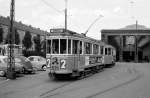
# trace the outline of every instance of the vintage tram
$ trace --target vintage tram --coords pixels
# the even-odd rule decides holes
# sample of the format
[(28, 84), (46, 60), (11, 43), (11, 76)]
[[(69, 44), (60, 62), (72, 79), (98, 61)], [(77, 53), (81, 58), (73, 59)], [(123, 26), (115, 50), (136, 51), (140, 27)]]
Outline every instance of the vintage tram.
[(47, 34), (46, 39), (46, 50), (47, 66), (50, 70), (49, 75), (52, 79), (56, 78), (60, 78), (65, 76), (70, 77), (81, 77), (86, 75), (86, 74), (95, 72), (100, 70), (104, 68), (106, 65), (115, 64), (115, 59), (116, 53), (115, 48), (110, 45), (108, 45), (101, 41), (93, 39), (88, 37), (83, 34), (79, 34), (75, 32), (69, 30), (61, 29), (51, 29), (49, 34)]

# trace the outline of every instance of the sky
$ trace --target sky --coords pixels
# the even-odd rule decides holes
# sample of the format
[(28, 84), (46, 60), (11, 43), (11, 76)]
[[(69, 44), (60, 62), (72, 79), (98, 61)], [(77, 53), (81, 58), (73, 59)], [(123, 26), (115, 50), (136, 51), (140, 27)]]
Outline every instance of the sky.
[[(100, 31), (103, 29), (117, 29), (122, 28), (128, 25), (135, 24), (136, 20), (138, 20), (139, 25), (144, 25), (150, 28), (150, 15), (149, 10), (150, 8), (149, 3), (150, 5), (150, 0), (67, 0), (68, 17), (67, 19), (68, 23), (67, 22), (68, 29), (79, 33), (85, 33), (89, 27), (91, 28), (87, 31), (87, 36), (97, 39), (101, 39), (101, 35)], [(21, 22), (28, 25), (32, 25), (34, 27), (39, 28), (43, 30), (50, 31), (51, 28), (64, 28), (65, 22), (64, 12), (65, 6), (65, 2), (66, 0), (15, 0), (15, 20), (18, 21), (23, 21)], [(10, 1), (12, 0), (0, 0), (0, 15), (6, 17), (10, 15)], [(89, 26), (93, 24), (91, 27)]]

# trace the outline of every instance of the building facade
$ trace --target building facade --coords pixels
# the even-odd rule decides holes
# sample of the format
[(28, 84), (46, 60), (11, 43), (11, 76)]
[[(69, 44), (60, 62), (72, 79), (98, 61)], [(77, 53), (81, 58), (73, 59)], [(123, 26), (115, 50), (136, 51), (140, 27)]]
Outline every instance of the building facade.
[[(29, 25), (26, 25), (20, 22), (16, 22), (15, 20), (14, 25), (14, 27), (16, 31), (17, 31), (19, 35), (20, 43), (18, 44), (22, 45), (22, 41), (24, 38), (24, 36), (27, 31), (30, 32), (31, 36), (32, 36), (31, 41), (32, 39), (32, 45), (29, 50), (34, 50), (35, 49), (35, 45), (33, 44), (35, 44), (33, 40), (34, 38), (34, 36), (40, 35), (41, 43), (45, 38), (45, 34), (47, 33), (49, 33), (38, 28), (33, 27)], [(2, 28), (3, 32), (2, 37), (3, 35), (3, 42), (1, 43), (0, 44), (3, 44), (5, 42), (7, 35), (9, 31), (10, 20), (9, 17), (6, 17), (0, 16), (0, 28)], [(1, 31), (0, 33), (2, 33)]]
[(101, 31), (102, 36), (102, 40), (107, 43), (112, 45), (116, 48), (117, 52), (117, 61), (126, 62), (149, 62), (150, 60), (150, 29), (142, 25), (141, 25), (133, 24), (135, 25), (131, 25), (124, 27), (126, 28), (118, 29), (106, 29)]

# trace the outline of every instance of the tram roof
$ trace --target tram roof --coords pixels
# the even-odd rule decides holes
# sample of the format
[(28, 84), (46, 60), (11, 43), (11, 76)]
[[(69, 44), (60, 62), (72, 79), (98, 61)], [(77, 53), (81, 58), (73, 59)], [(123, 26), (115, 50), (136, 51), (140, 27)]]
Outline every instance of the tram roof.
[(60, 29), (50, 29), (50, 33), (46, 35), (49, 36), (71, 36), (80, 38), (84, 38), (85, 40), (89, 40), (94, 41), (99, 43), (103, 43), (103, 44), (105, 43), (100, 40), (97, 40), (93, 38), (87, 37), (86, 35), (82, 34), (80, 34), (76, 32), (70, 30), (66, 30), (62, 28), (58, 28)]

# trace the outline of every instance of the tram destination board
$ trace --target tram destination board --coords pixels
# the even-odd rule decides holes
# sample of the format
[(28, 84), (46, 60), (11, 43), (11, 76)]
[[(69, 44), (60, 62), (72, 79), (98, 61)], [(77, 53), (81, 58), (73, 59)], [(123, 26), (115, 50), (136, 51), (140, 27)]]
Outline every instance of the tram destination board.
[(65, 32), (65, 29), (60, 29), (62, 28), (58, 29), (50, 29), (50, 33), (61, 33)]

